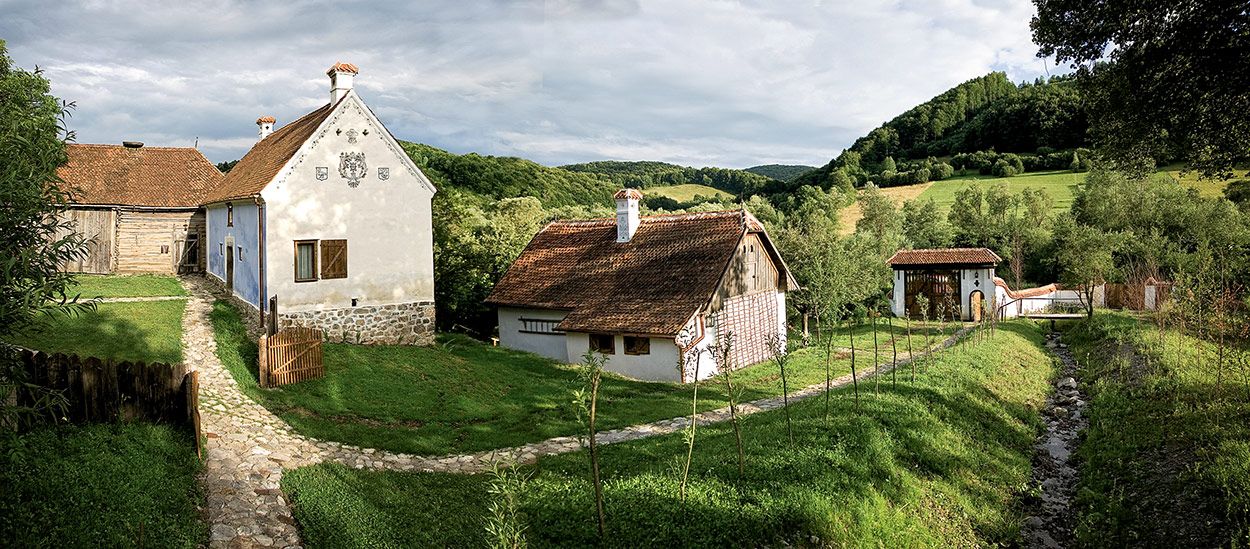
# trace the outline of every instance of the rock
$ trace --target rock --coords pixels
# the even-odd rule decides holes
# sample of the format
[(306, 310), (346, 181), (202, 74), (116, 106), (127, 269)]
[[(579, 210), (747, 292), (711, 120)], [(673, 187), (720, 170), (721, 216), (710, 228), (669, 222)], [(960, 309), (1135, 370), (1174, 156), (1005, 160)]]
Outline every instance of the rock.
[(211, 539), (215, 541), (222, 541), (229, 540), (235, 537), (236, 533), (235, 529), (228, 525), (224, 524), (214, 524), (211, 529)]
[(1066, 417), (1069, 415), (1069, 411), (1063, 407), (1056, 407), (1051, 409), (1051, 414), (1056, 417)]
[(1056, 386), (1060, 389), (1077, 389), (1077, 384), (1076, 380), (1072, 377), (1065, 377), (1058, 382)]

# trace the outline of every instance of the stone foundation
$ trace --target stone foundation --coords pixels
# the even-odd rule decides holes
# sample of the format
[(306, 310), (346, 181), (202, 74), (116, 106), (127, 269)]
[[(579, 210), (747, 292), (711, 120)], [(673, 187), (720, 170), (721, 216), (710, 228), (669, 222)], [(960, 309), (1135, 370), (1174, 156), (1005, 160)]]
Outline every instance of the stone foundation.
[(325, 330), (326, 341), (370, 345), (431, 345), (434, 341), (435, 324), (434, 326), (435, 309), (433, 301), (302, 311), (284, 311), (279, 307), (279, 318), (280, 328), (293, 327), (310, 327)]

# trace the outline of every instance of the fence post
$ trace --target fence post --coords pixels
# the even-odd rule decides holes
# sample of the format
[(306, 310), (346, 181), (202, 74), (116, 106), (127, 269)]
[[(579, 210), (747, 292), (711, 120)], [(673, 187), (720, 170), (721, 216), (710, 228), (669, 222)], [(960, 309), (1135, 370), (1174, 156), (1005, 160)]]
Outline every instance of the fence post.
[(258, 380), (261, 387), (266, 388), (270, 387), (269, 380), (269, 372), (270, 366), (268, 362), (269, 355), (268, 351), (269, 335), (266, 334), (261, 336), (258, 347)]

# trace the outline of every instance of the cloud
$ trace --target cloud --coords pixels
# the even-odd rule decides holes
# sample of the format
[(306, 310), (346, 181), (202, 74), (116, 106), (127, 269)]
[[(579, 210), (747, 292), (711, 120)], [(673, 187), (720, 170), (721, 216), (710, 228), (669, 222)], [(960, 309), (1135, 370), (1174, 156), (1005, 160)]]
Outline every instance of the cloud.
[(339, 59), (362, 67), (356, 86), (396, 136), (460, 152), (524, 156), (550, 165), (606, 158), (668, 160), (687, 164), (741, 167), (770, 162), (822, 164), (874, 126), (958, 83), (993, 70), (1005, 70), (1013, 80), (1032, 79), (1046, 70), (1030, 40), (1028, 21), (1034, 10), (1028, 0), (918, 0), (867, 2), (806, 2), (658, 0), (559, 0), (520, 2), (330, 2), (264, 3), (224, 1), (188, 3), (144, 2), (57, 2), (0, 0), (0, 33), (18, 64), (45, 68), (57, 95), (78, 103), (71, 122), (81, 142), (117, 142), (133, 139), (164, 145), (198, 145), (214, 162), (241, 157), (254, 140), (256, 116), (269, 113), (286, 123), (329, 100), (325, 68)]

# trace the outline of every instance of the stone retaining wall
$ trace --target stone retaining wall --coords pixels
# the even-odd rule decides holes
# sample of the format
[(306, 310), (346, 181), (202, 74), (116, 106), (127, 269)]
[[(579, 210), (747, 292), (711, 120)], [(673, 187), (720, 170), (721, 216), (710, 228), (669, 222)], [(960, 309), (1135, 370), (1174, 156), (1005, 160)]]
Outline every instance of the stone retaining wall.
[(423, 301), (397, 304), (302, 311), (284, 311), (279, 307), (280, 328), (293, 327), (310, 327), (324, 330), (327, 341), (372, 345), (431, 345), (434, 340), (434, 324), (435, 310), (433, 301)]

